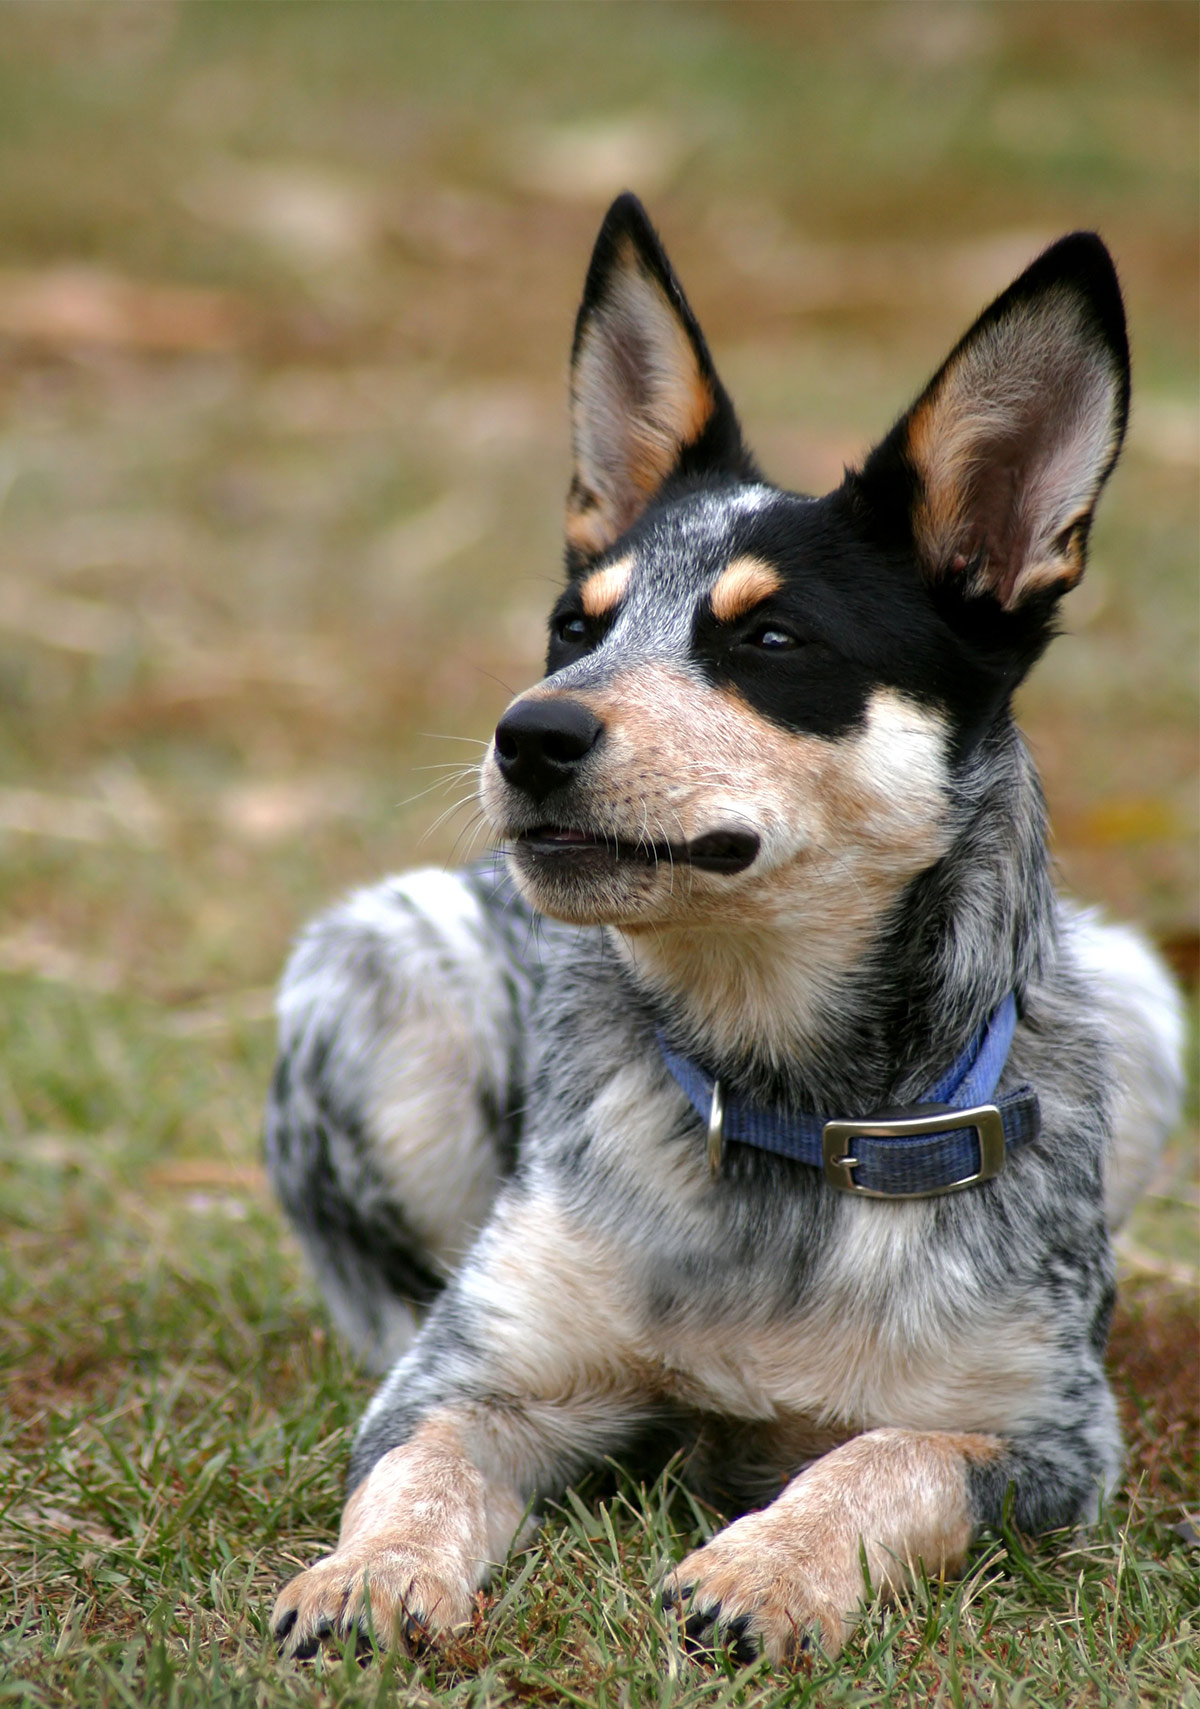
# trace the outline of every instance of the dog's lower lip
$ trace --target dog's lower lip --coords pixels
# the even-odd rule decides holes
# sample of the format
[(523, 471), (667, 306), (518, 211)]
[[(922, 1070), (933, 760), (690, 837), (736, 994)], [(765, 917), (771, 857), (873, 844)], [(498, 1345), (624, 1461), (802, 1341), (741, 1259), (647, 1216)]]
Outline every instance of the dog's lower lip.
[(759, 852), (760, 840), (756, 834), (742, 830), (716, 830), (689, 842), (673, 843), (666, 842), (652, 843), (629, 841), (577, 828), (542, 825), (516, 838), (517, 845), (542, 858), (565, 859), (584, 857), (636, 862), (645, 865), (689, 865), (699, 870), (722, 874), (738, 873), (751, 865)]
[(686, 845), (685, 857), (691, 865), (714, 872), (731, 873), (742, 871), (753, 863), (759, 852), (760, 840), (756, 834), (742, 830), (720, 830), (708, 833)]

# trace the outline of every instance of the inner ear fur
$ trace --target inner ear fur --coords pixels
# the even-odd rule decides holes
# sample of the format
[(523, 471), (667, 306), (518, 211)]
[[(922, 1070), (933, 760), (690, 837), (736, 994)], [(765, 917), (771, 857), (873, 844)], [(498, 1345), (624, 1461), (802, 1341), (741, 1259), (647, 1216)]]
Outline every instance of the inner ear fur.
[(1037, 593), (1061, 594), (1081, 576), (1095, 503), (1121, 447), (1128, 412), (1129, 362), (1123, 303), (1111, 257), (1097, 235), (1077, 232), (1051, 247), (981, 315), (863, 471), (864, 483), (899, 460), (910, 476), (911, 533), (923, 568), (932, 580), (954, 579), (965, 597), (989, 594), (1010, 611)]
[(735, 412), (716, 374), (705, 341), (645, 211), (635, 196), (624, 194), (610, 207), (595, 244), (575, 329), (571, 365), (572, 480), (567, 503), (566, 534), (569, 567), (580, 570), (609, 548), (636, 520), (672, 478), (690, 473), (754, 478), (757, 472), (743, 445)]

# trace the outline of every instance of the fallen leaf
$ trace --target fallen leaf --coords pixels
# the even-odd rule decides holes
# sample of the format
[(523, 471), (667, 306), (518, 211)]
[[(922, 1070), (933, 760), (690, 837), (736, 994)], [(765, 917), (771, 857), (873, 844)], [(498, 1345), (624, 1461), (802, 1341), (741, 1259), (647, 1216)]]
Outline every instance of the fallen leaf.
[(1141, 396), (1137, 401), (1131, 417), (1130, 448), (1147, 459), (1168, 465), (1191, 468), (1200, 463), (1200, 411), (1193, 402)]
[(15, 577), (0, 578), (0, 630), (25, 636), (45, 646), (88, 656), (105, 656), (117, 651), (132, 639), (134, 631), (127, 615), (112, 604), (93, 599), (47, 592)]
[(248, 164), (230, 161), (220, 165), (185, 187), (179, 198), (187, 209), (210, 223), (240, 231), (305, 263), (326, 264), (354, 259), (367, 252), (378, 239), (383, 225), (379, 201), (371, 189), (319, 166), (303, 164)]
[(162, 1018), (162, 1029), (175, 1037), (191, 1038), (221, 1034), (241, 1025), (267, 1022), (275, 1017), (275, 992), (273, 987), (261, 987), (222, 996), (182, 1009), (168, 1011)]
[(28, 1503), (8, 1509), (5, 1521), (33, 1532), (46, 1531), (76, 1535), (100, 1548), (109, 1549), (117, 1546), (119, 1540), (113, 1533), (97, 1523), (79, 1518), (59, 1506)]
[[(0, 788), (0, 831), (70, 841), (104, 844), (129, 839), (132, 827), (121, 819), (106, 802), (53, 794), (26, 788)], [(133, 840), (144, 841), (142, 835)]]
[(527, 126), (517, 132), (507, 151), (510, 177), (519, 187), (564, 200), (608, 200), (627, 184), (636, 184), (643, 195), (659, 192), (673, 180), (692, 144), (679, 128), (651, 113), (630, 113), (605, 119)]
[(310, 779), (302, 781), (278, 780), (256, 780), (238, 785), (226, 791), (220, 799), (218, 809), (219, 818), (232, 833), (249, 842), (264, 844), (284, 840), (321, 823), (353, 816), (358, 806), (356, 791), (343, 779)]
[(115, 968), (111, 965), (86, 958), (52, 941), (34, 927), (0, 937), (0, 973), (31, 976), (95, 993), (108, 993), (118, 989), (119, 982)]
[(165, 352), (229, 350), (242, 342), (250, 329), (245, 302), (229, 293), (134, 280), (104, 269), (81, 266), (66, 266), (35, 272), (8, 271), (0, 274), (0, 336), (51, 348), (95, 346)]
[(968, 309), (996, 293), (1031, 261), (1054, 235), (1054, 231), (1020, 228), (991, 232), (970, 240), (943, 244), (896, 241), (840, 241), (810, 238), (793, 228), (778, 209), (766, 201), (721, 201), (711, 209), (706, 224), (713, 241), (733, 268), (783, 296), (790, 314), (890, 306), (901, 300), (910, 308), (959, 301)]
[(267, 1182), (264, 1170), (258, 1165), (236, 1163), (213, 1159), (175, 1159), (151, 1166), (145, 1173), (147, 1184), (189, 1191), (203, 1188), (224, 1189), (243, 1189), (257, 1192), (266, 1191)]
[(1114, 1243), (1117, 1257), (1125, 1268), (1161, 1278), (1192, 1291), (1200, 1285), (1200, 1267), (1164, 1257), (1148, 1250), (1125, 1234), (1119, 1234)]
[(1200, 931), (1185, 931), (1168, 935), (1159, 941), (1159, 948), (1176, 977), (1190, 989), (1194, 989), (1200, 981)]
[(377, 542), (372, 553), (372, 570), (379, 581), (399, 585), (409, 590), (484, 537), (493, 520), (489, 508), (477, 496), (452, 489), (427, 507), (392, 527)]
[(1084, 811), (1071, 814), (1059, 812), (1054, 829), (1055, 841), (1061, 844), (1082, 847), (1125, 845), (1169, 839), (1180, 834), (1181, 828), (1177, 814), (1169, 801), (1155, 796), (1132, 796), (1107, 800)]

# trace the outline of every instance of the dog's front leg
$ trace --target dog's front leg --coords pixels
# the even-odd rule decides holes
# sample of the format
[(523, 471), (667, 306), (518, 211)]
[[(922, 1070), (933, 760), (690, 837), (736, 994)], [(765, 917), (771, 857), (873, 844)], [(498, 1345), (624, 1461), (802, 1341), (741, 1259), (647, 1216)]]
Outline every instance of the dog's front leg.
[(354, 1488), (346, 1506), (335, 1551), (292, 1579), (279, 1595), (272, 1616), (273, 1633), (284, 1652), (301, 1659), (313, 1655), (324, 1641), (340, 1644), (351, 1637), (413, 1648), (470, 1620), (476, 1592), (503, 1561), (534, 1501), (619, 1445), (633, 1413), (618, 1395), (575, 1393), (545, 1401), (507, 1396), (497, 1400), (449, 1401), (426, 1412), (403, 1442), (384, 1451)]
[(296, 1657), (312, 1655), (325, 1638), (337, 1641), (372, 1630), (380, 1643), (417, 1644), (427, 1634), (452, 1628), (470, 1619), (474, 1595), (495, 1563), (502, 1561), (519, 1527), (526, 1503), (510, 1452), (503, 1451), (504, 1420), (487, 1416), (487, 1408), (449, 1405), (426, 1416), (408, 1440), (384, 1453), (353, 1491), (344, 1510), (336, 1550), (290, 1581), (277, 1599), (272, 1622), (277, 1640)]
[(769, 1507), (741, 1518), (679, 1564), (664, 1586), (664, 1604), (681, 1612), (686, 1640), (697, 1649), (725, 1641), (745, 1660), (762, 1651), (774, 1662), (786, 1662), (817, 1633), (828, 1655), (840, 1650), (864, 1591), (862, 1555), (874, 1586), (892, 1589), (921, 1561), (930, 1573), (959, 1571), (977, 1523), (969, 1490), (970, 1468), (999, 1460), (1004, 1448), (995, 1437), (882, 1428), (866, 1433), (821, 1458), (792, 1481)]
[(379, 1642), (413, 1643), (469, 1620), (476, 1592), (508, 1550), (531, 1504), (560, 1489), (589, 1466), (621, 1450), (652, 1402), (636, 1375), (614, 1253), (547, 1200), (512, 1189), (460, 1272), (434, 1307), (418, 1340), (386, 1380), (364, 1418), (352, 1454), (350, 1491), (336, 1548), (284, 1587), (271, 1620), (280, 1645), (291, 1655), (312, 1655), (323, 1640), (338, 1642), (371, 1629)]

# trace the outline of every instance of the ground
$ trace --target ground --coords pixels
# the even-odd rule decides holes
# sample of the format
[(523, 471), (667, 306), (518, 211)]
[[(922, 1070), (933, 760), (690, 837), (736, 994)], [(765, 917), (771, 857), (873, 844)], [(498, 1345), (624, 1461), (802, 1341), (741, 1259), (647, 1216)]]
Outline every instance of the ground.
[(830, 486), (913, 394), (974, 312), (1050, 238), (1081, 224), (1103, 230), (1128, 289), (1136, 400), (1128, 451), (1102, 507), (1089, 573), (1020, 709), (1047, 782), (1064, 882), (1087, 900), (1144, 923), (1193, 987), (1196, 973), (1197, 15), (1193, 5), (58, 5), (9, 2), (0, 33), (0, 1280), (1, 1701), (127, 1705), (457, 1703), (1200, 1704), (1195, 1664), (1197, 1355), (1196, 1101), (1122, 1247), (1124, 1286), (1111, 1355), (1131, 1442), (1128, 1481), (1096, 1531), (1031, 1545), (1011, 1534), (982, 1545), (962, 1586), (920, 1585), (898, 1610), (871, 1609), (839, 1663), (782, 1676), (684, 1669), (645, 1586), (715, 1522), (666, 1476), (654, 1489), (614, 1476), (571, 1496), (481, 1602), (476, 1629), (439, 1659), (281, 1668), (264, 1635), (272, 1590), (327, 1543), (337, 1521), (347, 1437), (370, 1386), (339, 1351), (261, 1177), (258, 1130), (271, 1059), (270, 993), (291, 936), (310, 912), (351, 883), (479, 846), (468, 768), (510, 694), (538, 673), (565, 483), (564, 356), (590, 241), (609, 195), (638, 188), (660, 224), (765, 468), (801, 489)]

